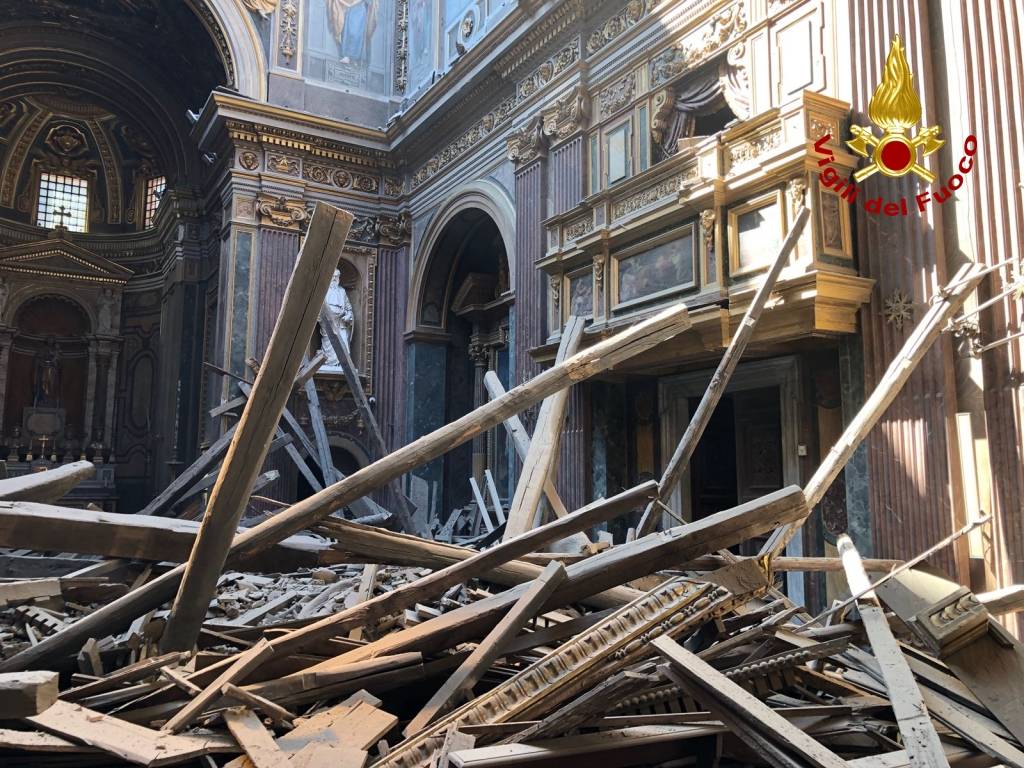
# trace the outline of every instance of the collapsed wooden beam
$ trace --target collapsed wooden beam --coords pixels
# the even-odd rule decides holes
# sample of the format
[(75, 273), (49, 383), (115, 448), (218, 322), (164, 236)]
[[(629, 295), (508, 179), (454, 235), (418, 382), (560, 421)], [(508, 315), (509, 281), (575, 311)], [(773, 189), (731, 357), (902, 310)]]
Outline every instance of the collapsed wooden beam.
[[(338, 558), (332, 562), (359, 563), (374, 563), (438, 569), (475, 556), (478, 551), (468, 547), (431, 540), (363, 525), (357, 522), (331, 517), (317, 524), (312, 530), (338, 540), (332, 547), (332, 554)], [(514, 586), (533, 579), (540, 575), (543, 566), (522, 559), (510, 561), (482, 574), (480, 578), (505, 586)], [(599, 608), (624, 605), (642, 594), (630, 587), (616, 586), (585, 600), (586, 604)], [(717, 563), (715, 569), (724, 563)]]
[[(513, 446), (520, 461), (525, 461), (531, 445), (530, 436), (518, 415), (514, 414), (503, 422), (505, 429), (512, 440)], [(557, 490), (552, 479), (547, 477), (543, 485), (543, 492), (554, 513), (558, 518), (567, 515), (568, 511)], [(495, 399), (503, 396), (506, 392), (497, 374), (493, 371), (488, 371), (483, 378), (489, 397)], [(584, 534), (577, 534), (572, 540), (578, 542), (584, 546), (589, 545), (592, 541)], [(497, 494), (495, 490), (494, 495), (497, 500)]]
[[(556, 460), (568, 399), (569, 389), (562, 389), (545, 398), (539, 412), (536, 426), (506, 518), (506, 526), (503, 538), (508, 540), (522, 534), (534, 524), (544, 487)], [(571, 316), (563, 329), (556, 357), (556, 365), (577, 352), (582, 340), (584, 321), (581, 317)]]
[[(666, 466), (659, 483), (659, 501), (665, 503), (671, 499), (708, 424), (718, 403), (728, 387), (729, 381), (753, 334), (763, 310), (780, 274), (797, 244), (810, 215), (809, 208), (801, 207), (775, 259), (758, 288), (705, 391), (680, 440)], [(645, 510), (637, 527), (637, 538), (655, 530), (660, 516), (660, 506), (653, 501)]]
[(28, 501), (46, 503), (55, 503), (83, 481), (95, 475), (95, 465), (88, 461), (77, 461), (41, 472), (35, 472), (15, 477), (0, 480), (0, 500), (11, 501)]
[[(563, 363), (546, 370), (533, 379), (512, 389), (503, 397), (491, 401), (460, 418), (408, 444), (337, 483), (296, 504), (235, 537), (231, 547), (231, 558), (250, 556), (311, 525), (413, 468), (428, 462), (499, 424), (512, 414), (521, 412), (553, 392), (612, 368), (621, 362), (655, 347), (688, 329), (690, 324), (685, 304), (679, 304), (587, 348)], [(185, 568), (179, 566), (0, 663), (0, 671), (15, 671), (43, 664), (53, 656), (74, 651), (89, 637), (104, 636), (125, 626), (144, 612), (154, 609), (174, 595)], [(705, 550), (687, 555), (705, 554)]]
[(317, 203), (286, 290), (280, 311), (258, 374), (211, 494), (198, 536), (181, 581), (161, 642), (164, 650), (186, 650), (194, 644), (226, 560), (240, 520), (304, 358), (304, 346), (312, 335), (333, 273), (353, 220), (353, 214), (322, 203)]
[(806, 765), (818, 768), (845, 768), (846, 762), (836, 754), (789, 722), (771, 708), (706, 662), (684, 648), (667, 636), (654, 638), (652, 645), (670, 666), (669, 676), (736, 731), (752, 740), (752, 744), (767, 761), (778, 768), (790, 768), (795, 765)]
[[(272, 645), (278, 653), (298, 651), (317, 639), (343, 634), (358, 626), (368, 626), (388, 615), (440, 594), (449, 587), (466, 581), (574, 531), (606, 521), (643, 503), (656, 489), (652, 480), (606, 500), (601, 499), (568, 516), (531, 530), (513, 539), (395, 589), (317, 621), (273, 640)], [(317, 669), (326, 670), (331, 667), (328, 661), (326, 666), (322, 665)]]
[(490, 633), (481, 641), (470, 655), (444, 683), (405, 728), (404, 735), (412, 735), (460, 702), (460, 698), (469, 693), (490, 667), (503, 654), (507, 644), (537, 612), (566, 576), (565, 568), (560, 563), (551, 562)]
[[(188, 559), (200, 526), (198, 522), (178, 519), (103, 512), (22, 502), (0, 502), (0, 548), (28, 549), (40, 552), (51, 551), (163, 562), (181, 563)], [(278, 571), (336, 563), (345, 559), (343, 553), (333, 556), (329, 544), (309, 536), (292, 536), (241, 564), (248, 568), (259, 571)]]
[[(567, 567), (567, 579), (544, 606), (548, 610), (581, 600), (588, 596), (659, 571), (711, 550), (723, 549), (763, 534), (790, 520), (800, 519), (807, 511), (800, 487), (791, 486), (739, 506), (714, 514), (692, 523), (619, 545)], [(328, 661), (311, 667), (310, 671), (382, 655), (417, 650), (424, 652), (438, 651), (484, 635), (529, 587), (524, 584), (452, 611), (413, 627), (399, 631)]]
[(233, 425), (223, 434), (187, 468), (141, 510), (136, 514), (143, 515), (164, 515), (186, 494), (188, 490), (214, 469), (223, 457), (231, 443), (237, 425)]
[(837, 548), (844, 565), (847, 581), (853, 595), (860, 594), (857, 605), (869, 642), (877, 660), (912, 768), (949, 768), (943, 746), (935, 729), (914, 677), (893, 635), (883, 611), (871, 587), (857, 551), (850, 537), (844, 534), (837, 538)]

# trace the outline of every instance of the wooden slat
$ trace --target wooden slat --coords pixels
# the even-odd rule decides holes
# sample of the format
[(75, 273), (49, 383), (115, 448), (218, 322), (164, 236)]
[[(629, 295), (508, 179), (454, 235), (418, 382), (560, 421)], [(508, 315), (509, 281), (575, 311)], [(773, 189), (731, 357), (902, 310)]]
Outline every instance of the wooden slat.
[[(562, 389), (545, 398), (539, 412), (536, 426), (507, 515), (505, 531), (502, 538), (506, 541), (520, 535), (533, 525), (546, 483), (556, 460), (568, 401), (568, 389)], [(568, 358), (575, 354), (581, 344), (584, 326), (583, 317), (570, 316), (563, 330), (556, 357), (556, 365), (561, 364)]]
[(289, 764), (288, 755), (277, 746), (271, 734), (266, 730), (258, 717), (248, 707), (228, 708), (223, 715), (229, 730), (256, 768), (288, 768)]
[[(200, 526), (198, 522), (168, 518), (104, 512), (23, 502), (0, 502), (0, 547), (21, 548), (100, 555), (105, 557), (176, 562), (184, 562), (191, 551)], [(331, 562), (332, 558), (323, 556), (329, 548), (309, 535), (290, 537), (267, 552), (242, 564), (246, 569), (277, 571), (309, 567)]]
[(274, 653), (267, 639), (262, 639), (257, 644), (239, 654), (232, 663), (211, 683), (192, 699), (178, 712), (163, 725), (162, 730), (166, 732), (175, 733), (184, 729), (218, 699), (222, 696), (221, 690), (225, 684), (238, 682), (248, 673), (257, 667)]
[(481, 490), (474, 477), (470, 477), (469, 481), (472, 493), (482, 521), (488, 533), (493, 532), (495, 528), (495, 524), (491, 520), (487, 505)]
[(77, 461), (41, 472), (33, 472), (12, 478), (0, 479), (0, 500), (13, 501), (28, 501), (44, 503), (55, 503), (78, 485), (81, 481), (91, 478), (95, 473), (94, 463), (87, 461)]
[(931, 719), (913, 674), (903, 656), (870, 584), (852, 540), (845, 534), (837, 538), (837, 548), (844, 564), (847, 581), (852, 594), (866, 593), (856, 602), (873, 652), (879, 665), (902, 738), (913, 768), (942, 768), (948, 765), (943, 747)]
[(410, 721), (404, 732), (407, 736), (418, 731), (459, 703), (462, 696), (469, 693), (494, 662), (502, 655), (508, 643), (535, 614), (566, 577), (566, 571), (562, 563), (552, 562), (547, 566), (539, 577), (532, 583), (504, 617), (478, 645), (470, 655)]
[(741, 718), (757, 723), (756, 728), (760, 734), (771, 733), (776, 740), (806, 764), (824, 768), (845, 768), (846, 761), (794, 726), (761, 701), (710, 665), (665, 635), (652, 640), (652, 645), (680, 676), (679, 682), (693, 691), (694, 695), (712, 711), (717, 713), (727, 724)]
[(290, 278), (279, 314), (260, 369), (210, 497), (206, 512), (160, 641), (163, 650), (186, 650), (192, 647), (202, 624), (253, 486), (266, 457), (268, 446), (277, 428), (303, 357), (303, 340), (311, 337), (341, 250), (353, 221), (353, 215), (318, 201)]
[(197, 482), (210, 472), (223, 458), (233, 438), (237, 425), (235, 423), (188, 467), (183, 470), (173, 481), (141, 510), (137, 514), (146, 516), (166, 514), (183, 495)]
[(211, 736), (190, 736), (174, 735), (157, 731), (74, 704), (59, 700), (41, 714), (27, 718), (27, 722), (45, 731), (84, 744), (92, 746), (130, 762), (154, 768), (179, 763), (214, 751), (225, 752), (222, 738)]
[[(489, 496), (495, 512), (498, 524), (505, 523), (506, 517), (501, 502), (499, 493), (494, 479), (490, 469), (485, 469), (485, 480)], [(545, 487), (545, 494), (546, 492), (547, 484), (546, 482)]]

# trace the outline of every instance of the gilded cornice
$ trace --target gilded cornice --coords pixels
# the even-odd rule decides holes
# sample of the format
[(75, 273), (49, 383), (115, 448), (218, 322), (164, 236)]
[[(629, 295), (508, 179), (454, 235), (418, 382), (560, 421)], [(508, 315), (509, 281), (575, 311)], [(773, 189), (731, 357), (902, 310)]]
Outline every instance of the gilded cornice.
[(576, 85), (572, 90), (541, 109), (541, 115), (543, 122), (543, 129), (553, 142), (561, 141), (587, 128), (590, 116), (590, 98), (582, 86)]
[(584, 0), (571, 0), (560, 4), (549, 14), (534, 24), (524, 38), (498, 59), (494, 67), (503, 79), (510, 77), (526, 65), (529, 61), (573, 24), (585, 15), (586, 10)]

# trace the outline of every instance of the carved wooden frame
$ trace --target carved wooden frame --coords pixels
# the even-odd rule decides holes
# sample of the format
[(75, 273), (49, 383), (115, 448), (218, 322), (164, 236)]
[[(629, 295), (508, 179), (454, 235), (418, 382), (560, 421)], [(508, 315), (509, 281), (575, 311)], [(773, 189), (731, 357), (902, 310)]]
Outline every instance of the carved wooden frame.
[[(660, 234), (643, 240), (612, 252), (611, 259), (608, 291), (612, 313), (628, 311), (637, 307), (664, 301), (667, 297), (686, 292), (697, 287), (699, 282), (700, 266), (698, 262), (699, 246), (698, 239), (699, 235), (695, 219)], [(648, 294), (624, 301), (619, 300), (619, 265), (620, 261), (643, 253), (666, 243), (681, 239), (687, 236), (691, 237), (691, 280)]]
[(596, 681), (638, 661), (648, 650), (650, 641), (664, 633), (673, 636), (733, 609), (739, 601), (749, 599), (750, 595), (735, 595), (722, 586), (676, 577), (661, 584), (562, 645), (511, 678), (396, 746), (388, 755), (373, 764), (371, 768), (411, 768), (430, 764), (430, 758), (440, 746), (449, 728), (464, 725), (506, 722), (533, 718), (551, 710)]
[(785, 237), (788, 227), (788, 216), (782, 189), (773, 189), (728, 209), (729, 274), (731, 279), (755, 273), (767, 268), (775, 256), (774, 252), (766, 252), (763, 260), (751, 265), (741, 266), (739, 262), (739, 239), (738, 220), (743, 215), (773, 205), (777, 206), (779, 213), (779, 245)]

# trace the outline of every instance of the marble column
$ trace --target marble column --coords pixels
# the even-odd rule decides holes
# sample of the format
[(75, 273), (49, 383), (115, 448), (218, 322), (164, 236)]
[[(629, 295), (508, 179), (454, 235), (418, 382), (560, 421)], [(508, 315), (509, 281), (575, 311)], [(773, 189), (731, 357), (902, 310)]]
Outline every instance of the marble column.
[[(543, 343), (546, 337), (545, 321), (547, 281), (534, 264), (543, 252), (543, 228), (541, 223), (546, 217), (547, 174), (546, 163), (548, 140), (542, 129), (541, 117), (536, 116), (514, 132), (508, 143), (508, 157), (515, 165), (515, 212), (516, 216), (515, 281), (514, 289), (516, 300), (512, 316), (513, 360), (511, 382), (517, 385), (537, 375), (541, 369), (530, 354), (530, 349)], [(538, 410), (535, 406), (522, 414), (528, 428), (532, 428)]]
[(89, 340), (88, 353), (88, 362), (85, 412), (82, 427), (83, 445), (88, 443), (93, 434), (93, 420), (95, 407), (97, 371), (97, 341), (93, 337)]
[(113, 427), (114, 421), (115, 398), (116, 394), (118, 377), (119, 345), (114, 345), (110, 352), (106, 385), (106, 400), (104, 418), (104, 436), (106, 445), (109, 450), (109, 463), (115, 463), (115, 436)]
[(13, 342), (14, 332), (10, 330), (0, 330), (0, 438), (4, 435), (5, 422), (4, 418), (6, 403), (7, 380), (9, 365), (9, 358), (11, 347)]

